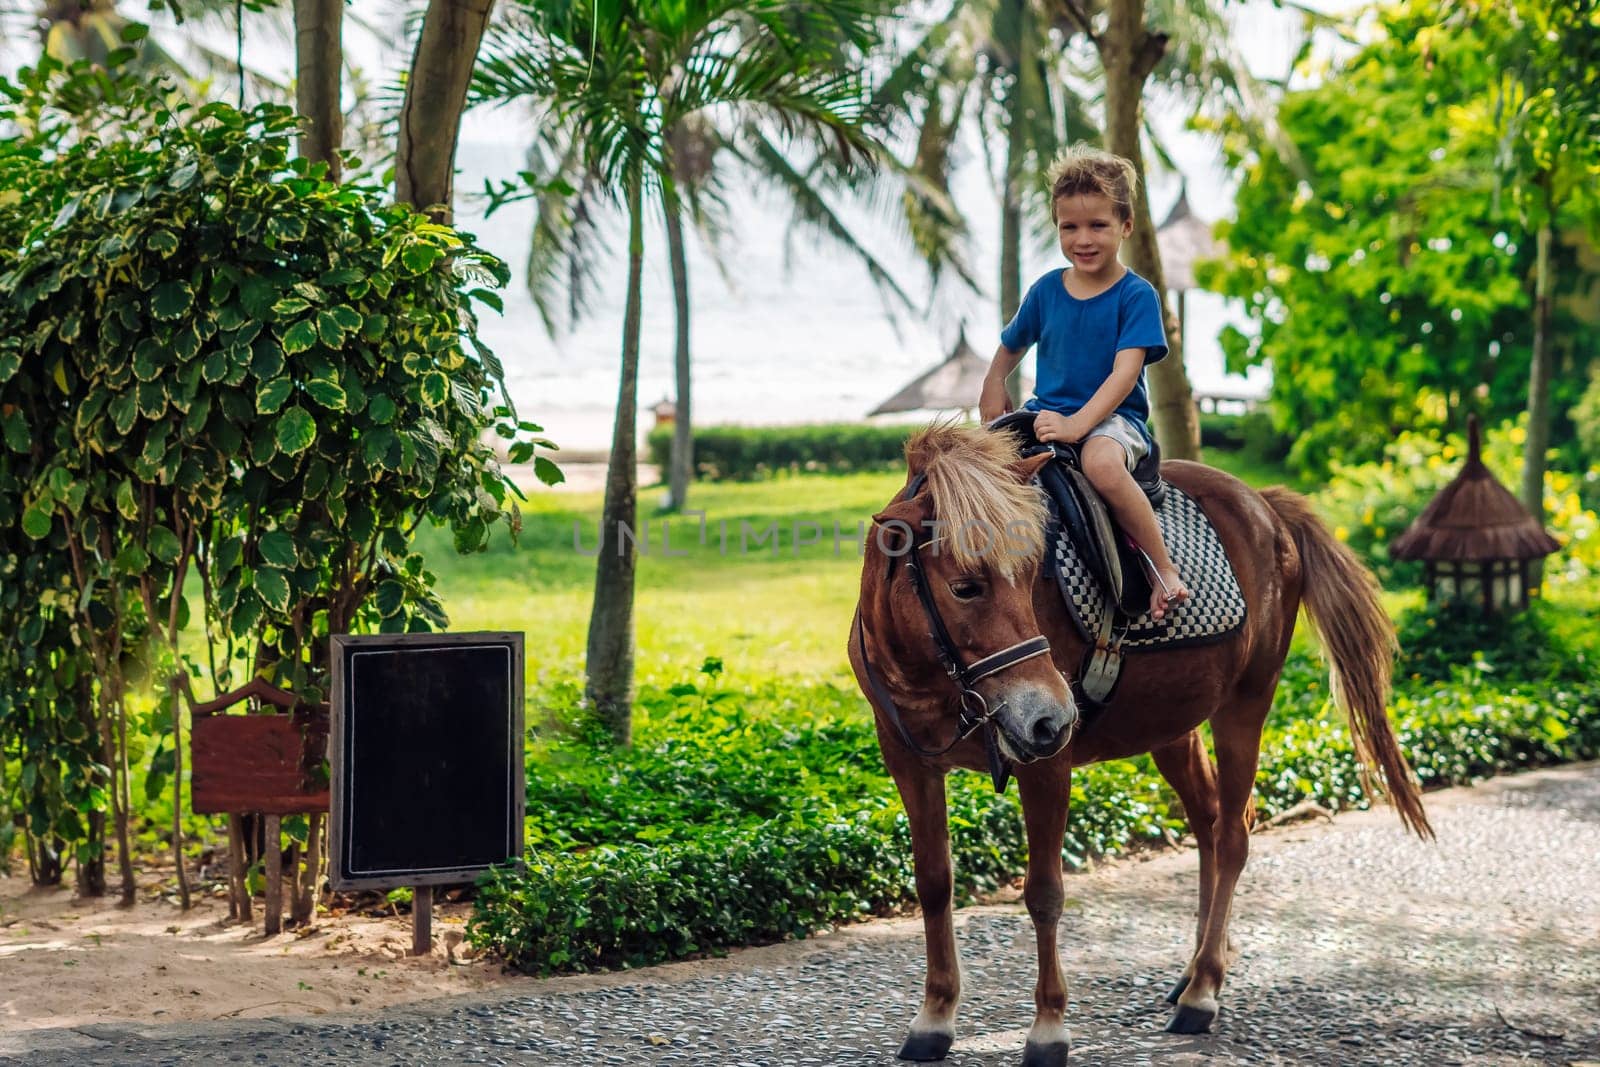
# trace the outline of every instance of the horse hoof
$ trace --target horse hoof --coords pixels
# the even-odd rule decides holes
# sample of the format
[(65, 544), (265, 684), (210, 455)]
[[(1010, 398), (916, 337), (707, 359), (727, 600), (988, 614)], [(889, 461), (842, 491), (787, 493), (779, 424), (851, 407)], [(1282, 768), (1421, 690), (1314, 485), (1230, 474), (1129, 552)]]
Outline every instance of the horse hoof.
[(1208, 1009), (1198, 1008), (1180, 1003), (1166, 1027), (1166, 1032), (1177, 1034), (1196, 1034), (1209, 1032), (1218, 1014), (1215, 1008)]
[(1030, 1041), (1025, 1044), (1021, 1067), (1064, 1067), (1068, 1064), (1069, 1046), (1068, 1041), (1056, 1041), (1045, 1043), (1035, 1043)]
[(1177, 1004), (1182, 994), (1187, 988), (1190, 982), (1190, 976), (1186, 975), (1179, 978), (1165, 996), (1165, 1001), (1172, 1006)]
[(953, 1042), (953, 1035), (935, 1031), (910, 1034), (897, 1054), (897, 1058), (904, 1060), (919, 1061), (937, 1061), (945, 1059)]

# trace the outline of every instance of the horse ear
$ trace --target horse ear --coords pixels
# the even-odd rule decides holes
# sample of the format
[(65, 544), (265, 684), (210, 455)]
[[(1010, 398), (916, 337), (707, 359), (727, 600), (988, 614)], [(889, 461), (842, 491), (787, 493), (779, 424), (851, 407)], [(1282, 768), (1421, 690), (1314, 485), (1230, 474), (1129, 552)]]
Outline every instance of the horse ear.
[(904, 523), (915, 530), (926, 515), (925, 499), (919, 496), (908, 500), (896, 500), (872, 517), (872, 523), (880, 526), (895, 522)]
[(1019, 460), (1012, 464), (1011, 468), (1017, 475), (1019, 481), (1026, 483), (1032, 479), (1039, 471), (1055, 457), (1051, 452), (1044, 452), (1039, 454)]

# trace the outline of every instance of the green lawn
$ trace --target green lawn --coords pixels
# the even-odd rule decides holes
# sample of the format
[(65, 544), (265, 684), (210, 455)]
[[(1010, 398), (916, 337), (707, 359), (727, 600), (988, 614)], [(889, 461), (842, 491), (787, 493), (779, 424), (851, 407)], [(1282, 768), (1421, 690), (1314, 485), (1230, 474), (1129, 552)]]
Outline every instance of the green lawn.
[(1225, 451), (1206, 447), (1202, 452), (1202, 458), (1205, 463), (1226, 471), (1257, 488), (1279, 484), (1305, 492), (1310, 488), (1300, 483), (1278, 462), (1261, 457), (1252, 452), (1244, 451)]
[[(851, 539), (904, 483), (903, 473), (798, 476), (755, 483), (697, 485), (690, 500), (707, 514), (706, 545), (699, 544), (699, 520), (657, 511), (658, 490), (641, 490), (640, 526), (648, 525), (649, 549), (641, 552), (635, 612), (638, 680), (673, 683), (694, 672), (706, 656), (722, 657), (731, 681), (792, 674), (818, 681), (850, 681), (844, 648), (859, 581), (859, 545)], [(575, 676), (581, 672), (592, 593), (601, 495), (533, 491), (523, 508), (524, 528), (515, 547), (502, 530), (487, 553), (457, 556), (443, 532), (424, 529), (417, 543), (439, 578), (439, 589), (453, 629), (520, 629), (528, 633), (527, 656), (533, 677)], [(672, 558), (664, 554), (663, 525), (669, 523)], [(797, 526), (802, 539), (818, 538), (818, 544), (796, 547)], [(779, 538), (758, 539), (776, 522)], [(575, 524), (584, 552), (574, 548)], [(841, 532), (835, 552), (835, 522)]]
[[(904, 474), (800, 475), (753, 483), (695, 485), (690, 501), (707, 513), (706, 545), (700, 545), (698, 519), (658, 511), (659, 489), (640, 491), (640, 520), (648, 526), (649, 549), (641, 553), (636, 604), (637, 675), (640, 682), (671, 684), (693, 674), (706, 656), (722, 657), (731, 683), (777, 675), (853, 686), (844, 650), (859, 581), (859, 545), (852, 538), (904, 483)], [(454, 630), (507, 629), (526, 631), (530, 677), (549, 681), (581, 674), (591, 599), (601, 495), (533, 490), (523, 508), (524, 528), (516, 545), (500, 530), (488, 552), (465, 557), (455, 553), (446, 534), (425, 527), (418, 535), (419, 546), (439, 579), (439, 589)], [(1284, 480), (1282, 471), (1221, 453), (1206, 458), (1257, 485)], [(775, 523), (779, 532), (776, 544), (756, 540)], [(670, 524), (671, 558), (664, 553), (663, 524)], [(817, 544), (796, 547), (795, 531)], [(584, 551), (574, 548), (574, 526)]]

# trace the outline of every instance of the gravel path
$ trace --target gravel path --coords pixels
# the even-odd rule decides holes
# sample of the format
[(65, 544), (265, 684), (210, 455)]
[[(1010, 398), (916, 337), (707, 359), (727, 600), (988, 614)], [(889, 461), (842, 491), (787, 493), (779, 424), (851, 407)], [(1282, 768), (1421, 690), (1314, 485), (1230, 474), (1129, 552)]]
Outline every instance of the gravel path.
[[(1545, 1063), (1600, 1066), (1600, 764), (1541, 772), (1428, 796), (1439, 843), (1427, 846), (1403, 835), (1392, 812), (1379, 810), (1257, 835), (1236, 906), (1234, 936), (1243, 953), (1230, 975), (1216, 1034), (1179, 1038), (1161, 1032), (1169, 1010), (1160, 998), (1189, 952), (1196, 861), (1193, 853), (1172, 853), (1068, 878), (1062, 941), (1071, 999), (1072, 1060), (1083, 1065), (1242, 1063), (1367, 1067)], [(923, 964), (919, 921), (873, 922), (800, 943), (743, 951), (729, 958), (613, 975), (531, 982), (513, 995), (443, 1001), (346, 1019), (176, 1026), (101, 1026), (0, 1037), (0, 1062), (81, 1067), (105, 1064), (418, 1064), (889, 1065), (919, 998)], [(1020, 905), (995, 905), (957, 913), (966, 989), (951, 1066), (1016, 1064), (1030, 1016), (1034, 964), (1031, 925)]]

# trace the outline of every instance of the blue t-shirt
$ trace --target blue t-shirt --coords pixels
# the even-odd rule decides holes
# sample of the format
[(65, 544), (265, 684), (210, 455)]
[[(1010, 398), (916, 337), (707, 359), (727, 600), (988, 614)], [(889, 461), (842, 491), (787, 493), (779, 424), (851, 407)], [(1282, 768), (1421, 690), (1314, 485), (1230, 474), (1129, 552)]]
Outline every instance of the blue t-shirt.
[[(1168, 352), (1157, 294), (1149, 282), (1129, 269), (1112, 287), (1084, 301), (1066, 292), (1063, 270), (1050, 270), (1030, 287), (1013, 320), (1001, 331), (1001, 343), (1009, 350), (1025, 353), (1031, 345), (1038, 343), (1035, 397), (1025, 406), (1069, 415), (1082, 408), (1111, 375), (1118, 350), (1144, 347), (1146, 364), (1163, 359)], [(1149, 404), (1145, 377), (1142, 370), (1136, 385), (1115, 412), (1129, 418), (1148, 437)]]

